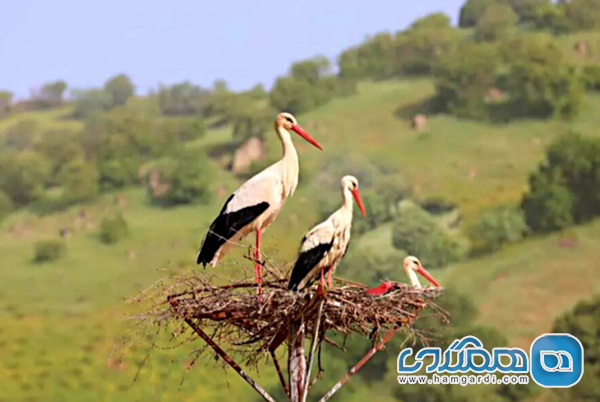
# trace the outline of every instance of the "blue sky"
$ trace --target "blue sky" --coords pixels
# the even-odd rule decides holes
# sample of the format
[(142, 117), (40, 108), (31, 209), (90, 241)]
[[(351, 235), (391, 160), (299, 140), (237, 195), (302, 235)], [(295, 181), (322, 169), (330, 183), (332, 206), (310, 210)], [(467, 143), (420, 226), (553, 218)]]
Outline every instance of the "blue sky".
[(3, 19), (0, 25), (0, 89), (12, 90), (18, 97), (28, 96), (30, 89), (50, 80), (65, 79), (71, 87), (82, 88), (101, 85), (109, 76), (122, 72), (130, 75), (141, 94), (161, 83), (168, 84), (184, 80), (208, 87), (217, 78), (224, 78), (234, 90), (245, 89), (259, 82), (270, 87), (275, 77), (286, 72), (291, 62), (319, 54), (334, 57), (343, 49), (364, 39), (366, 35), (385, 30), (395, 31), (404, 28), (417, 18), (435, 11), (447, 12), (455, 22), (462, 0), (417, 1), (401, 0), (304, 0), (287, 1), (265, 0), (216, 0), (212, 1), (192, 0), (36, 0), (20, 1), (0, 0)]

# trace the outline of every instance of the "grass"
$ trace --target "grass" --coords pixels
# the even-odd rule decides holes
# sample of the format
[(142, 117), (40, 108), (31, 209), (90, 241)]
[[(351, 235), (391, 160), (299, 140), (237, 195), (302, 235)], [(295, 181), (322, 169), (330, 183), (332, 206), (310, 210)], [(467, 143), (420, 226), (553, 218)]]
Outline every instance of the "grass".
[[(156, 351), (134, 384), (138, 364), (144, 359), (149, 341), (138, 338), (127, 350), (121, 367), (110, 358), (128, 334), (124, 299), (172, 272), (192, 270), (197, 248), (208, 225), (238, 181), (220, 168), (213, 167), (221, 192), (210, 205), (161, 209), (150, 206), (142, 188), (123, 192), (130, 201), (128, 208), (115, 206), (110, 193), (91, 205), (79, 205), (66, 211), (40, 218), (21, 210), (0, 224), (0, 343), (0, 400), (39, 400), (39, 396), (55, 401), (105, 400), (207, 401), (221, 398), (225, 391), (229, 399), (251, 399), (248, 389), (234, 374), (205, 368), (209, 360), (195, 364), (180, 387), (188, 363), (193, 359), (193, 349)], [(361, 83), (358, 95), (336, 100), (319, 109), (297, 118), (326, 149), (322, 153), (296, 137), (302, 171), (298, 191), (288, 202), (277, 221), (265, 232), (264, 251), (279, 263), (293, 259), (302, 235), (317, 221), (316, 191), (339, 200), (339, 177), (331, 178), (327, 161), (337, 156), (348, 171), (374, 165), (393, 168), (414, 190), (418, 198), (439, 195), (457, 202), (468, 223), (487, 207), (518, 201), (527, 185), (527, 174), (541, 161), (546, 144), (570, 126), (588, 135), (598, 135), (600, 96), (589, 95), (580, 117), (568, 124), (557, 121), (518, 121), (505, 126), (463, 121), (447, 116), (430, 116), (425, 133), (413, 132), (408, 118), (434, 90), (429, 79)], [(482, 311), (480, 321), (500, 328), (515, 346), (523, 346), (540, 332), (548, 330), (554, 318), (582, 297), (598, 290), (594, 283), (600, 281), (598, 242), (600, 238), (600, 222), (572, 230), (579, 242), (574, 248), (557, 247), (557, 235), (529, 240), (489, 256), (459, 264), (435, 275), (444, 285), (457, 287), (474, 297)], [(97, 226), (103, 216), (120, 207), (130, 228), (130, 236), (113, 246), (102, 245), (97, 238), (97, 229), (78, 228), (75, 215), (84, 208)], [(67, 255), (59, 261), (38, 265), (32, 264), (33, 246), (37, 240), (56, 238), (61, 227), (70, 226), (75, 232), (67, 241)], [(35, 119), (45, 127), (78, 127), (79, 123), (62, 119), (68, 112), (67, 108), (50, 111), (19, 114), (0, 121), (0, 131), (22, 119)], [(387, 225), (367, 234), (354, 245), (391, 251), (391, 225)], [(187, 145), (210, 150), (230, 142), (231, 130), (225, 126)], [(225, 273), (237, 269), (243, 248), (224, 258)], [(269, 160), (281, 155), (275, 135), (268, 136)], [(268, 371), (258, 378), (262, 384), (274, 385)], [(145, 101), (136, 106), (144, 110), (152, 109)], [(399, 262), (399, 280), (403, 278)]]

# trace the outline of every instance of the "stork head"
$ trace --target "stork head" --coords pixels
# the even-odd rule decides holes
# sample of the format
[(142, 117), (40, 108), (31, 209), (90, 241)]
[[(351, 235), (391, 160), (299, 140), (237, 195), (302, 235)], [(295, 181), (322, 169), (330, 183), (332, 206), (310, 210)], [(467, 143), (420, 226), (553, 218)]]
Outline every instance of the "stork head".
[(293, 131), (299, 135), (314, 146), (321, 150), (323, 149), (316, 140), (312, 138), (310, 134), (300, 127), (297, 122), (295, 117), (291, 114), (286, 112), (282, 112), (277, 115), (275, 121), (275, 128), (277, 129), (282, 128), (288, 131)]
[(356, 177), (349, 175), (345, 175), (341, 181), (342, 191), (349, 191), (354, 198), (363, 216), (366, 216), (366, 212), (359, 192), (359, 185), (358, 181)]
[(438, 288), (442, 288), (439, 284), (429, 273), (422, 265), (419, 259), (413, 256), (409, 256), (404, 259), (404, 270), (411, 282), (411, 286), (421, 287), (420, 283), (416, 274), (417, 273), (421, 275)]

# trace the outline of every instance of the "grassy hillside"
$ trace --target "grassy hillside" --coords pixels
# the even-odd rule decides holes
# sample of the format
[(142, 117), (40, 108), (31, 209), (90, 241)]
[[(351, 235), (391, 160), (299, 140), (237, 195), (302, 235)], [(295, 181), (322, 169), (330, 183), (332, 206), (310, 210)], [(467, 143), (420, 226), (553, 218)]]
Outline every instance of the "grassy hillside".
[[(129, 332), (123, 318), (127, 309), (124, 299), (172, 272), (193, 270), (196, 250), (207, 226), (238, 182), (228, 173), (221, 170), (215, 179), (225, 190), (212, 205), (163, 209), (149, 206), (143, 189), (124, 191), (130, 205), (118, 208), (109, 194), (92, 205), (81, 205), (41, 219), (25, 211), (14, 214), (0, 224), (0, 354), (0, 400), (40, 400), (37, 396), (56, 401), (107, 400), (212, 401), (224, 392), (233, 400), (251, 400), (248, 389), (230, 372), (205, 369), (206, 361), (196, 364), (179, 385), (193, 354), (193, 349), (156, 351), (134, 384), (138, 364), (144, 359), (148, 343), (135, 337), (135, 347), (127, 349), (123, 364), (118, 365), (119, 347)], [(433, 91), (433, 83), (426, 79), (362, 83), (356, 96), (336, 100), (298, 119), (325, 148), (322, 153), (297, 139), (302, 168), (300, 188), (265, 236), (264, 245), (267, 255), (283, 263), (293, 257), (303, 232), (314, 223), (317, 215), (313, 194), (324, 191), (337, 201), (339, 177), (327, 178), (328, 160), (342, 161), (347, 168), (367, 164), (394, 168), (399, 176), (413, 187), (417, 197), (440, 195), (457, 203), (468, 221), (485, 207), (518, 201), (526, 187), (528, 173), (541, 161), (546, 144), (568, 127), (560, 121), (520, 121), (505, 125), (491, 125), (442, 116), (431, 116), (425, 132), (412, 131), (408, 117)], [(513, 345), (524, 346), (541, 331), (548, 329), (553, 319), (580, 298), (596, 290), (594, 283), (600, 281), (599, 259), (600, 222), (572, 230), (569, 235), (578, 239), (573, 247), (559, 247), (557, 235), (527, 241), (486, 257), (454, 266), (437, 274), (445, 286), (456, 286), (473, 296), (483, 311), (480, 320), (495, 326), (506, 334)], [(34, 241), (57, 237), (62, 226), (73, 227), (66, 258), (54, 263), (35, 265), (31, 262)], [(95, 229), (102, 216), (121, 208), (132, 230), (128, 239), (110, 248), (97, 242)], [(588, 135), (598, 135), (600, 96), (589, 95), (583, 112), (569, 125)], [(77, 125), (62, 118), (69, 110), (61, 109), (56, 111), (20, 114), (0, 122), (0, 129), (28, 117), (48, 126)], [(189, 146), (212, 149), (231, 140), (230, 128), (216, 129)], [(358, 246), (389, 248), (389, 226), (365, 235)], [(269, 154), (273, 160), (281, 153), (274, 134), (268, 138)], [(228, 269), (237, 269), (235, 253), (225, 259)], [(84, 208), (87, 213), (86, 223), (78, 222), (76, 215)], [(274, 379), (267, 371), (259, 380), (267, 384)], [(403, 279), (400, 268), (397, 279)]]

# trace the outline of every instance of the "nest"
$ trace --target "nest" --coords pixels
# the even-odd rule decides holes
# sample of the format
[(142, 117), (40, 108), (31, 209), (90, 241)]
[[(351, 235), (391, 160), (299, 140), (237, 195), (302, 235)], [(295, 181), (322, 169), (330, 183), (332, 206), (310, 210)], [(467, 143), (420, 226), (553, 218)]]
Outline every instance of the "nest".
[[(324, 336), (331, 331), (347, 335), (352, 333), (369, 337), (375, 342), (382, 331), (401, 328), (413, 333), (412, 325), (422, 310), (429, 306), (442, 315), (432, 301), (442, 293), (439, 289), (428, 288), (420, 289), (401, 284), (395, 289), (381, 296), (375, 296), (364, 293), (368, 286), (335, 277), (333, 285), (324, 295), (318, 292), (316, 286), (299, 293), (286, 290), (287, 273), (267, 267), (267, 273), (263, 279), (261, 296), (257, 296), (257, 287), (253, 279), (236, 280), (219, 278), (207, 271), (179, 279), (171, 286), (161, 285), (155, 293), (158, 302), (152, 310), (138, 317), (158, 324), (173, 323), (186, 323), (193, 328), (198, 327), (216, 343), (233, 346), (247, 364), (256, 364), (267, 351), (272, 352), (288, 338), (292, 326), (300, 320), (304, 323), (307, 334), (311, 336), (320, 317), (319, 342), (329, 340)], [(145, 294), (140, 297), (147, 299), (149, 295)]]

